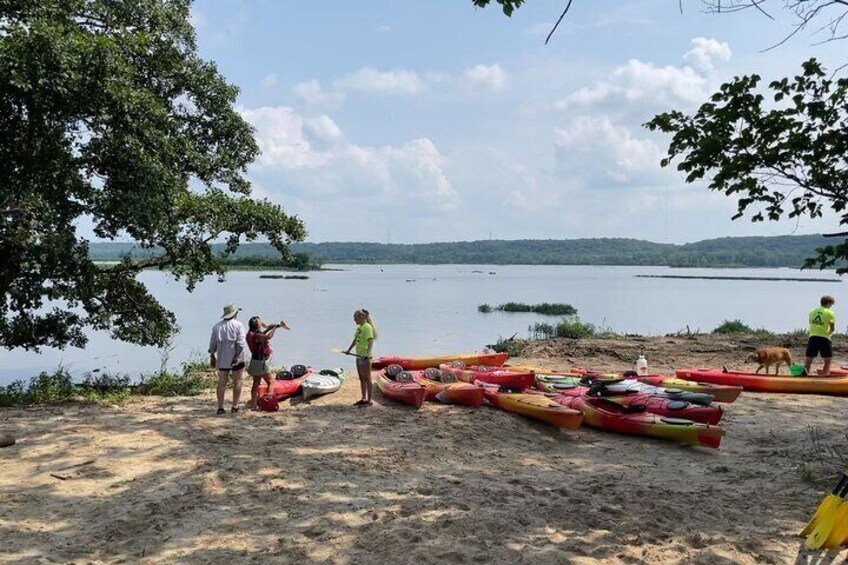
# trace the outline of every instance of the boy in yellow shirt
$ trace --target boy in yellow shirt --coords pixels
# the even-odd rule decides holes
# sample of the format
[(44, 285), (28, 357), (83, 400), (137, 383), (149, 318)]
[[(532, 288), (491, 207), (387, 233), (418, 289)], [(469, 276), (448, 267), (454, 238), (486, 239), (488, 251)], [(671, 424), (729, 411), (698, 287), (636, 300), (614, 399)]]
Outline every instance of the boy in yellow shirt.
[(810, 311), (809, 316), (809, 338), (806, 351), (805, 366), (805, 374), (809, 374), (814, 358), (819, 355), (823, 358), (824, 364), (820, 376), (829, 376), (833, 354), (831, 336), (835, 329), (835, 315), (831, 309), (835, 302), (835, 298), (825, 294), (820, 301), (821, 306)]

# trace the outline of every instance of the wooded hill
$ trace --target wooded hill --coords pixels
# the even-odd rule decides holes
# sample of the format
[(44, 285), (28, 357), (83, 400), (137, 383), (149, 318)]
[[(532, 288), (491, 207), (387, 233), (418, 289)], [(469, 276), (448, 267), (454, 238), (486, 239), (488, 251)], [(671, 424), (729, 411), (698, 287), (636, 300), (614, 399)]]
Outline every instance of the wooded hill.
[[(801, 267), (805, 258), (812, 256), (816, 248), (840, 243), (817, 235), (794, 236), (718, 238), (680, 245), (656, 243), (634, 239), (608, 238), (561, 240), (491, 240), (418, 244), (392, 244), (345, 242), (306, 243), (291, 245), (292, 253), (308, 253), (315, 263), (501, 264), (578, 265), (642, 265), (684, 267)], [(90, 252), (93, 260), (106, 261), (117, 260), (128, 254), (133, 257), (142, 257), (154, 254), (156, 250), (142, 250), (132, 243), (91, 243)], [(277, 256), (276, 251), (267, 244), (252, 243), (240, 246), (235, 258)]]

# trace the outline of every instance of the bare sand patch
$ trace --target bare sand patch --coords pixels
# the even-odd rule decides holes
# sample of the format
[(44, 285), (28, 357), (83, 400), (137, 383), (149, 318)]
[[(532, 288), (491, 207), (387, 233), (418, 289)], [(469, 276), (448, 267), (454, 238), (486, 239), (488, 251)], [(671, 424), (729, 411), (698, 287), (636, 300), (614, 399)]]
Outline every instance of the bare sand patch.
[[(213, 397), (137, 399), (114, 407), (77, 405), (0, 410), (0, 432), (15, 434), (19, 443), (0, 452), (0, 562), (7, 563), (468, 563), (813, 563), (820, 556), (804, 552), (797, 534), (823, 496), (825, 485), (806, 482), (804, 469), (825, 473), (827, 464), (812, 467), (811, 428), (823, 444), (847, 445), (848, 399), (811, 396), (745, 394), (726, 411), (726, 438), (718, 451), (588, 429), (563, 431), (488, 407), (476, 409), (427, 403), (419, 412), (380, 398), (372, 408), (357, 408), (358, 384), (353, 376), (337, 394), (308, 401), (285, 402), (279, 413), (245, 413), (215, 417)], [(716, 355), (729, 359), (738, 343), (651, 337), (641, 343), (624, 338), (538, 345), (524, 361), (547, 365), (580, 364), (606, 369), (623, 369), (643, 347), (653, 368), (706, 363)]]

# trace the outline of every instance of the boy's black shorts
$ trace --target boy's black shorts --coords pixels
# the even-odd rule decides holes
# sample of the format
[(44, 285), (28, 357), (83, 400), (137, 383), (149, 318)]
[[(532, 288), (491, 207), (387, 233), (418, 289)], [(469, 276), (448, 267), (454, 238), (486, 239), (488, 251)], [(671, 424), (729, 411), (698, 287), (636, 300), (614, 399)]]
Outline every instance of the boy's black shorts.
[(819, 355), (825, 359), (832, 358), (833, 354), (832, 343), (830, 339), (819, 336), (810, 336), (808, 342), (806, 353), (806, 357), (813, 358)]

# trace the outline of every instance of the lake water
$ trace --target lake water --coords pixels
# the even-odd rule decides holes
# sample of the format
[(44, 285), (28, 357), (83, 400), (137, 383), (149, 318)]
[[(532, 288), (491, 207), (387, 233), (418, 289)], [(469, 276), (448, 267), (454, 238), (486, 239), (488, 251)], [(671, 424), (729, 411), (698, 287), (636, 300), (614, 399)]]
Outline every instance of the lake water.
[[(501, 336), (528, 336), (527, 327), (536, 322), (556, 322), (559, 318), (534, 314), (478, 313), (477, 304), (564, 302), (576, 307), (582, 320), (623, 333), (662, 334), (689, 329), (710, 331), (726, 319), (741, 319), (751, 326), (783, 332), (806, 326), (806, 316), (822, 294), (834, 294), (839, 315), (841, 283), (811, 282), (700, 280), (638, 278), (634, 275), (695, 275), (836, 278), (832, 272), (804, 272), (788, 269), (673, 269), (662, 267), (406, 265), (340, 265), (341, 270), (308, 273), (309, 280), (259, 279), (260, 272), (231, 272), (224, 283), (209, 278), (192, 293), (162, 273), (147, 270), (140, 278), (176, 317), (181, 329), (166, 363), (173, 369), (192, 356), (205, 358), (211, 326), (218, 320), (224, 304), (234, 302), (244, 309), (239, 318), (244, 322), (255, 313), (267, 320), (284, 319), (293, 329), (274, 338), (275, 364), (305, 363), (316, 367), (351, 366), (353, 359), (329, 352), (331, 347), (347, 348), (355, 328), (351, 315), (357, 307), (371, 310), (380, 334), (374, 354), (439, 354), (480, 350)], [(158, 369), (162, 361), (161, 351), (112, 341), (106, 333), (92, 333), (87, 349), (45, 350), (39, 354), (15, 350), (0, 352), (0, 385), (64, 365), (76, 376), (95, 369), (138, 375)]]

